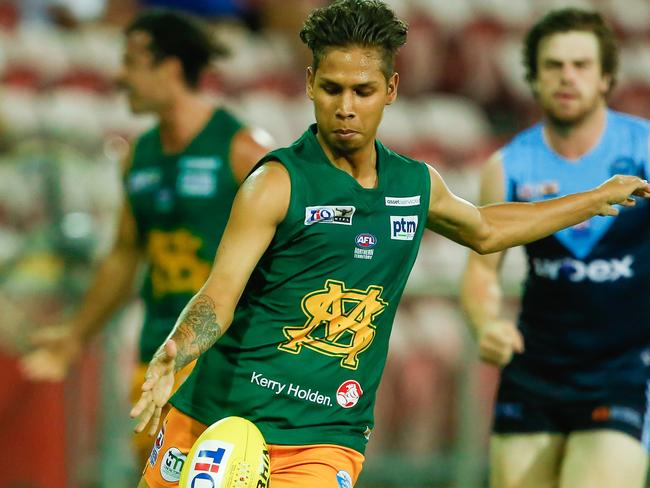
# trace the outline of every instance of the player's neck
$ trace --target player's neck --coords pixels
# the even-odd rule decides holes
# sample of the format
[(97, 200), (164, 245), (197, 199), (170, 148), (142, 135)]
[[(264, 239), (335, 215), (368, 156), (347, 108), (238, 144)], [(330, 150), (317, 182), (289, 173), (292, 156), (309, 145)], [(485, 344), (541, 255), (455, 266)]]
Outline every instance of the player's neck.
[(178, 153), (184, 150), (206, 125), (213, 113), (215, 108), (214, 104), (197, 93), (185, 93), (178, 96), (168, 108), (159, 114), (161, 144), (165, 153)]
[(573, 124), (565, 124), (555, 123), (551, 120), (547, 119), (544, 126), (544, 138), (547, 144), (556, 152), (563, 157), (570, 160), (577, 160), (594, 148), (598, 143), (605, 128), (607, 111), (604, 103), (588, 114), (578, 122)]
[(374, 142), (356, 151), (348, 153), (344, 153), (333, 150), (317, 133), (316, 137), (326, 155), (333, 165), (351, 175), (363, 188), (376, 188), (378, 184), (377, 157)]

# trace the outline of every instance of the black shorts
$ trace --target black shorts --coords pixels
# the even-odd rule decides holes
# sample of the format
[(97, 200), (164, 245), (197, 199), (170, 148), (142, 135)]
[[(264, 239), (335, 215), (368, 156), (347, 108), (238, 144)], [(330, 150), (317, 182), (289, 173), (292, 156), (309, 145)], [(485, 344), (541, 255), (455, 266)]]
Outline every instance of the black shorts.
[(619, 431), (627, 434), (638, 440), (650, 451), (650, 415), (646, 387), (636, 395), (620, 395), (594, 400), (577, 401), (573, 399), (569, 402), (559, 399), (550, 403), (547, 399), (537, 397), (529, 392), (523, 394), (507, 384), (502, 384), (499, 389), (494, 411), (493, 432), (497, 434), (518, 433), (557, 433), (566, 435), (573, 432), (606, 429)]

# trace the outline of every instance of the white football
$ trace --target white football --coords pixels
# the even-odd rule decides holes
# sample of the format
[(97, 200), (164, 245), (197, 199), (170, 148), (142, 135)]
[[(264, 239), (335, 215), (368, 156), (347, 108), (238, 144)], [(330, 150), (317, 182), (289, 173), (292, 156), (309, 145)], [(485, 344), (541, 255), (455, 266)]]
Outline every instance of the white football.
[(251, 422), (243, 418), (234, 416), (225, 418), (209, 426), (195, 442), (187, 457), (182, 470), (179, 484), (180, 488), (266, 488), (269, 482), (270, 466), (269, 453), (264, 439), (258, 428)]

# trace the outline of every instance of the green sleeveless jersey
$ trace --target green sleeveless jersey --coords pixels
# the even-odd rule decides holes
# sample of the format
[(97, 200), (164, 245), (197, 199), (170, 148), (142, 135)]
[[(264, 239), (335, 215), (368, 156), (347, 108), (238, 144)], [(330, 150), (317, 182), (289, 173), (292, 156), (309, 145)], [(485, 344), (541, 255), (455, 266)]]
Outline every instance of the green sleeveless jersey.
[(231, 169), (230, 150), (233, 137), (243, 126), (231, 114), (218, 108), (206, 125), (183, 152), (175, 154), (163, 153), (158, 127), (146, 132), (136, 142), (131, 166), (124, 179), (129, 201), (149, 264), (141, 293), (145, 306), (145, 320), (140, 341), (140, 359), (147, 362), (169, 333), (183, 308), (204, 283), (208, 277), (217, 247), (225, 227), (238, 186)]
[(426, 165), (396, 154), (376, 141), (378, 188), (365, 189), (349, 174), (337, 168), (329, 161), (317, 140), (314, 125), (292, 146), (271, 152), (262, 161), (279, 160), (288, 170), (291, 183), (290, 203), (286, 217), (278, 227), (272, 242), (256, 267), (239, 302), (232, 325), (220, 340), (200, 357), (192, 373), (171, 401), (175, 408), (208, 425), (228, 415), (244, 416), (257, 424), (268, 443), (288, 445), (331, 444), (346, 446), (363, 453), (373, 425), (373, 404), (386, 359), (391, 328), (396, 309), (415, 259), (425, 225), (429, 203), (430, 179)]

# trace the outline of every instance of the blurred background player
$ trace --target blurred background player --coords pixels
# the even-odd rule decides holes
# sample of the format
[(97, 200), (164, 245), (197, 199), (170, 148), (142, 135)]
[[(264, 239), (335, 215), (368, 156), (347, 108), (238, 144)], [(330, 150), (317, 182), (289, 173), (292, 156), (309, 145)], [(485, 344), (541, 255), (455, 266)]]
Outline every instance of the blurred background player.
[[(199, 77), (213, 58), (224, 55), (225, 51), (197, 21), (181, 14), (161, 10), (142, 13), (126, 29), (126, 45), (119, 82), (126, 91), (131, 109), (134, 113), (154, 113), (158, 118), (158, 124), (137, 139), (124, 166), (124, 183), (126, 192), (114, 247), (101, 264), (83, 302), (68, 325), (40, 329), (32, 339), (36, 348), (23, 358), (24, 373), (34, 380), (61, 381), (86, 344), (102, 329), (131, 293), (140, 263), (148, 266), (141, 294), (145, 305), (145, 317), (139, 344), (139, 366), (133, 377), (137, 397), (146, 365), (158, 345), (168, 335), (180, 310), (207, 278), (213, 257), (226, 223), (237, 187), (268, 148), (260, 142), (260, 134), (247, 128), (227, 110), (217, 106), (198, 92)], [(144, 463), (153, 442), (145, 436), (136, 436), (135, 443), (139, 461)]]
[[(650, 208), (645, 200), (613, 217), (597, 217), (526, 246), (528, 273), (517, 327), (501, 317), (499, 273), (503, 254), (469, 257), (462, 290), (462, 302), (478, 339), (481, 359), (504, 367), (496, 401), (491, 449), (492, 486), (496, 488), (536, 488), (557, 486), (574, 488), (643, 487), (646, 474), (650, 421), (647, 417), (650, 353)], [(599, 13), (575, 9), (551, 11), (533, 26), (524, 40), (525, 76), (544, 115), (543, 121), (515, 137), (489, 160), (482, 174), (481, 204), (505, 201), (534, 202), (585, 190), (616, 172), (646, 177), (649, 169), (649, 122), (608, 109), (606, 100), (616, 81), (618, 55), (613, 34)]]
[[(629, 193), (650, 196), (648, 183), (635, 176), (614, 177), (591, 191), (541, 203), (494, 205), (478, 208), (453, 195), (433, 168), (387, 149), (375, 138), (385, 107), (396, 100), (399, 76), (394, 70), (395, 51), (406, 42), (407, 25), (379, 0), (342, 0), (312, 11), (299, 35), (312, 52), (313, 61), (306, 74), (307, 96), (313, 101), (315, 121), (293, 145), (270, 153), (239, 190), (209, 278), (180, 315), (169, 341), (164, 341), (148, 367), (142, 395), (131, 414), (141, 417), (136, 428), (154, 434), (174, 381), (174, 373), (201, 355), (200, 360), (174, 397), (151, 458), (146, 465), (141, 486), (164, 487), (177, 482), (181, 463), (166, 463), (183, 457), (206, 426), (225, 416), (238, 415), (255, 422), (269, 444), (272, 487), (352, 487), (361, 471), (365, 448), (373, 428), (375, 395), (383, 370), (394, 316), (426, 227), (484, 254), (535, 239), (598, 214), (613, 214), (612, 202), (630, 204)], [(207, 469), (202, 462), (189, 469)]]

